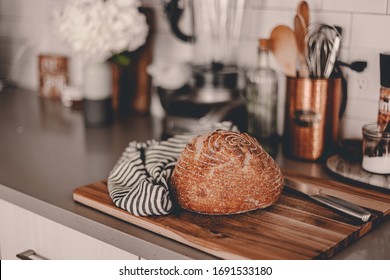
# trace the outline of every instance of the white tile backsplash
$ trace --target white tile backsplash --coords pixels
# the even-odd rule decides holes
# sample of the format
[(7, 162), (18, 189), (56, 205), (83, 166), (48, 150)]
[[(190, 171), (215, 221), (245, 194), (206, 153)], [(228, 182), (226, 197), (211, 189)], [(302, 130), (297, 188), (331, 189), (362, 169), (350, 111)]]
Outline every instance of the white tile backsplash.
[[(270, 8), (289, 9), (296, 9), (297, 6), (300, 1), (301, 0), (246, 0), (247, 4), (250, 7), (263, 8)], [(321, 9), (322, 5), (322, 0), (308, 0), (307, 2), (308, 4), (310, 9)]]
[(66, 4), (66, 1), (60, 0), (28, 0), (30, 1), (24, 0), (20, 0), (21, 2), (21, 16), (24, 17), (34, 17), (38, 18), (47, 22), (53, 10), (62, 7)]
[(364, 48), (380, 50), (390, 50), (390, 37), (388, 31), (390, 28), (390, 16), (384, 15), (375, 15), (357, 14), (352, 15), (352, 27), (351, 46), (357, 48)]
[(367, 67), (364, 72), (360, 73), (350, 71), (348, 79), (349, 83), (348, 84), (349, 88), (348, 93), (351, 98), (372, 101), (378, 101), (379, 99), (380, 80), (379, 59), (379, 52), (374, 50), (364, 49), (353, 49), (350, 53), (350, 62), (362, 60), (367, 62)]
[(269, 10), (264, 10), (247, 9), (245, 12), (243, 26), (243, 34), (244, 38), (258, 39), (259, 37), (267, 38), (269, 37), (273, 28), (278, 25), (282, 24), (287, 25), (291, 27), (293, 22), (291, 14), (289, 11)]
[(157, 34), (155, 40), (155, 44), (156, 46), (154, 50), (154, 56), (155, 60), (161, 60), (167, 62), (189, 62), (193, 57), (194, 51), (190, 43), (183, 42), (169, 34)]
[(240, 46), (238, 58), (238, 64), (243, 67), (248, 68), (253, 68), (256, 66), (257, 62), (257, 54), (258, 44), (257, 40), (252, 40), (248, 41), (241, 41)]
[[(317, 21), (339, 25), (343, 28), (343, 40), (340, 58), (347, 63), (358, 59), (368, 61), (368, 67), (362, 74), (344, 70), (348, 77), (348, 90), (349, 100), (346, 114), (342, 122), (342, 136), (347, 137), (355, 136), (360, 137), (362, 125), (367, 122), (374, 121), (379, 93), (379, 51), (390, 51), (390, 38), (387, 31), (390, 27), (390, 0), (308, 0), (312, 22)], [(64, 54), (70, 56), (71, 82), (78, 85), (82, 84), (81, 65), (80, 60), (72, 55), (70, 49), (59, 40), (51, 29), (50, 16), (53, 9), (64, 5), (67, 0), (0, 0), (0, 77), (8, 76), (14, 78), (21, 86), (36, 90), (38, 82), (37, 73), (37, 55), (41, 53), (51, 53)], [(292, 26), (294, 17), (299, 0), (247, 0), (246, 4), (238, 62), (242, 66), (250, 68), (256, 66), (257, 56), (258, 37), (268, 37), (275, 26), (281, 24)], [(193, 54), (193, 48), (189, 45), (178, 40), (172, 36), (165, 16), (163, 12), (161, 0), (142, 0), (149, 6), (153, 7), (156, 13), (157, 29), (154, 56), (154, 61), (167, 61), (186, 62), (191, 61)], [(279, 72), (279, 106), (278, 110), (279, 118), (278, 131), (282, 132), (285, 89), (285, 79), (273, 57), (271, 56), (271, 66)], [(187, 13), (180, 24), (186, 31), (190, 30), (190, 18)]]
[(323, 8), (323, 2), (328, 0), (307, 0), (308, 5), (310, 10), (319, 10)]
[(299, 1), (300, 0), (286, 0), (288, 1), (280, 0), (246, 0), (247, 4), (249, 7), (262, 8), (278, 8), (291, 9), (295, 7)]
[(387, 0), (369, 0), (371, 1), (363, 0), (325, 0), (323, 4), (323, 9), (325, 10), (336, 11), (364, 13), (370, 13), (385, 14), (387, 7)]
[(156, 26), (157, 32), (163, 34), (168, 34), (170, 33), (170, 29), (166, 15), (164, 13), (163, 9), (161, 5), (154, 5), (152, 6), (155, 12), (156, 20), (156, 21), (158, 24)]
[(23, 0), (2, 0), (0, 3), (0, 15), (19, 16), (21, 15), (21, 1)]
[(340, 127), (340, 137), (343, 138), (356, 138), (361, 139), (362, 137), (362, 126), (366, 124), (371, 122), (375, 122), (375, 120), (367, 119), (368, 120), (360, 119), (348, 118), (344, 118), (341, 120)]
[[(377, 101), (373, 101), (356, 99), (349, 98), (345, 112), (345, 117), (347, 118), (351, 118), (361, 120), (369, 120), (376, 121), (376, 120), (378, 113), (378, 103)], [(361, 113), (364, 112), (364, 114)]]
[(9, 16), (4, 16), (0, 18), (0, 36), (3, 37), (13, 38), (26, 39), (30, 39), (34, 37), (41, 28), (37, 23), (37, 20), (33, 18), (29, 18), (19, 22), (18, 18), (13, 17)]

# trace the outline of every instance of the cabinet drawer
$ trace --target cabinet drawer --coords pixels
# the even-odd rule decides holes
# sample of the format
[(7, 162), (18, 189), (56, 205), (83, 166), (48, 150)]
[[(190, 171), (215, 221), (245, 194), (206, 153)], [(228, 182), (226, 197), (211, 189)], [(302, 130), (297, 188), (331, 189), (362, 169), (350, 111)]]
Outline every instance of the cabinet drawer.
[(134, 260), (139, 259), (138, 256), (132, 254), (62, 225), (19, 207), (3, 200), (0, 200), (0, 223), (1, 227), (0, 234), (0, 253), (1, 259), (17, 259), (16, 255), (29, 249), (33, 250), (40, 256), (46, 259), (91, 259), (130, 259)]

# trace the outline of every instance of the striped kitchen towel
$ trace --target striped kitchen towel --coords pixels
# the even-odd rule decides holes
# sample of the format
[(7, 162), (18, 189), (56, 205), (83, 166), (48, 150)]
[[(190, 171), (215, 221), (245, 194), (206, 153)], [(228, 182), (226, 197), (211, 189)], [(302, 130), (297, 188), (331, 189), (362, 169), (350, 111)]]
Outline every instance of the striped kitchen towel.
[[(180, 154), (190, 140), (197, 136), (193, 134), (184, 134), (175, 136), (165, 141), (150, 140), (145, 142), (130, 142), (113, 169), (110, 173), (108, 180), (108, 189), (110, 196), (117, 207), (121, 208), (137, 216), (162, 215), (168, 214), (172, 211), (173, 205), (170, 195), (169, 184), (170, 178), (178, 158)], [(212, 125), (203, 133), (214, 131), (219, 129), (237, 131), (237, 128), (230, 122), (220, 122)]]

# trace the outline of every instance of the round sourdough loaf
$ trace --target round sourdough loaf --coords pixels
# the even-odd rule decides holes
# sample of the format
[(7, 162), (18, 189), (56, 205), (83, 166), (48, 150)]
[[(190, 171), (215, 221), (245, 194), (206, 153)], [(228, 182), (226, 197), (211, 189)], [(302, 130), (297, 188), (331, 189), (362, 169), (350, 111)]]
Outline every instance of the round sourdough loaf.
[(213, 215), (236, 214), (270, 206), (276, 202), (283, 189), (283, 177), (280, 169), (270, 155), (266, 153), (254, 138), (245, 133), (220, 130), (212, 133), (194, 138), (185, 148), (181, 154), (176, 165), (171, 178), (171, 187), (179, 205), (183, 208), (194, 212)]

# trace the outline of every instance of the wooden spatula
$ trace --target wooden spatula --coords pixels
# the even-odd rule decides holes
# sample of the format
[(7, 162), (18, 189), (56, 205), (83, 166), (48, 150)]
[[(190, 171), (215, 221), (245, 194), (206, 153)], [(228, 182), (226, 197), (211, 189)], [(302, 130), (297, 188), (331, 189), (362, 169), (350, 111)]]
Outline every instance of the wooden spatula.
[(298, 49), (294, 31), (289, 27), (285, 25), (278, 25), (272, 30), (270, 38), (271, 40), (271, 48), (275, 58), (285, 74), (291, 77), (295, 77), (297, 68), (296, 66), (298, 57)]
[(307, 77), (309, 74), (307, 65), (305, 57), (306, 53), (306, 49), (305, 36), (306, 32), (305, 23), (302, 17), (298, 14), (297, 14), (294, 19), (294, 28), (298, 51), (298, 70), (300, 77)]
[(306, 1), (302, 1), (298, 4), (297, 9), (297, 14), (301, 16), (303, 19), (305, 24), (305, 28), (307, 28), (310, 23), (310, 19), (309, 8), (308, 3)]

